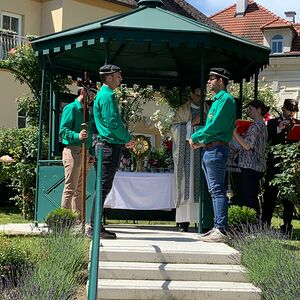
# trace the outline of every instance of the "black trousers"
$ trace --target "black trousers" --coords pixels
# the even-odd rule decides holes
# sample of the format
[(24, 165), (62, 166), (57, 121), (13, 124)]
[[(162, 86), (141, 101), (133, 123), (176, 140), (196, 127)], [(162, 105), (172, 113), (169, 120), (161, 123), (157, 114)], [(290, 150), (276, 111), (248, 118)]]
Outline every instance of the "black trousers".
[(252, 208), (256, 211), (258, 220), (260, 217), (260, 207), (259, 203), (258, 196), (260, 189), (260, 180), (261, 180), (263, 176), (263, 172), (256, 171), (248, 168), (241, 168), (241, 172), (243, 188), (244, 200), (248, 207)]
[[(103, 214), (103, 210), (104, 202), (112, 187), (113, 181), (116, 173), (119, 167), (120, 157), (121, 153), (122, 145), (118, 144), (112, 144), (105, 142), (98, 142), (95, 146), (96, 158), (98, 157), (98, 153), (101, 148), (103, 152), (102, 171), (102, 216)], [(91, 213), (91, 227), (94, 223), (95, 213), (95, 208), (96, 194), (93, 199), (93, 203)]]
[[(275, 175), (280, 171), (273, 166), (277, 163), (272, 156), (267, 162), (267, 169), (265, 181), (265, 189), (263, 197), (264, 201), (263, 200), (262, 213), (262, 222), (270, 226), (271, 225), (271, 221), (277, 201), (279, 191), (277, 186), (270, 185), (270, 181), (274, 179)], [(290, 225), (292, 221), (293, 217), (294, 209), (294, 204), (287, 199), (282, 199), (283, 207), (283, 221), (285, 225)]]

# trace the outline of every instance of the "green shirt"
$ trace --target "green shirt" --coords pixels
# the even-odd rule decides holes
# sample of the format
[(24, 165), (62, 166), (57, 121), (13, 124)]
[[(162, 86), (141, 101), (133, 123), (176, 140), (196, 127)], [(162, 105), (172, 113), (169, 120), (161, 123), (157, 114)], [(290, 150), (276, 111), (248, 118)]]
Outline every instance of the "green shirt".
[[(65, 106), (62, 113), (60, 124), (60, 128), (59, 133), (63, 144), (66, 145), (82, 146), (82, 142), (79, 138), (79, 134), (82, 129), (81, 125), (83, 122), (83, 108), (81, 102), (76, 98), (73, 102)], [(88, 110), (88, 125), (87, 129), (88, 133), (88, 137), (86, 141), (86, 146), (89, 150), (92, 155), (94, 155), (94, 152), (92, 148), (92, 132), (91, 128), (92, 126), (91, 117)]]
[(121, 119), (117, 105), (115, 99), (115, 95), (112, 89), (105, 85), (103, 85), (98, 93), (94, 102), (94, 114), (95, 122), (98, 132), (98, 139), (113, 144), (125, 144), (129, 142), (132, 138), (130, 134), (126, 129)]
[(213, 102), (208, 114), (205, 126), (194, 133), (191, 138), (194, 143), (203, 142), (201, 143), (207, 144), (212, 142), (217, 141), (229, 142), (232, 138), (233, 130), (235, 125), (236, 113), (236, 104), (234, 99), (226, 90), (220, 90), (213, 98)]

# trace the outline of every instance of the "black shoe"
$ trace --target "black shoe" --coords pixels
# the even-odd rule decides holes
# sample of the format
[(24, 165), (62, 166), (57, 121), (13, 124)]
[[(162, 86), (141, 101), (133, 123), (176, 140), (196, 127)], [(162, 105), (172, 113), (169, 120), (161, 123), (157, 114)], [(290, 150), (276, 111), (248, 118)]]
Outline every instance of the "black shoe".
[(116, 239), (117, 237), (115, 233), (107, 230), (102, 226), (101, 229), (101, 238), (104, 239)]
[(188, 232), (189, 224), (189, 222), (182, 222), (184, 223), (179, 223), (179, 231), (182, 232)]
[(282, 234), (286, 235), (290, 235), (292, 234), (293, 226), (290, 224), (283, 224), (280, 228)]

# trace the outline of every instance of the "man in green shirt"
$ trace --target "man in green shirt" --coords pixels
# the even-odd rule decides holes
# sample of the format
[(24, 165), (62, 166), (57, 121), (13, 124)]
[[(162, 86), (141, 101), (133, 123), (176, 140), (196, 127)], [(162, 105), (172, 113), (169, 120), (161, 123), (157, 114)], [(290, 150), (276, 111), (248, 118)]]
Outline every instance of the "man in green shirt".
[[(100, 79), (103, 84), (94, 101), (94, 116), (95, 122), (98, 132), (98, 140), (95, 147), (96, 155), (101, 148), (103, 152), (102, 173), (102, 208), (106, 198), (112, 187), (114, 177), (119, 166), (121, 150), (123, 145), (127, 148), (132, 148), (135, 142), (131, 135), (125, 127), (121, 119), (113, 90), (120, 86), (122, 79), (121, 70), (118, 66), (112, 65), (105, 65), (100, 68)], [(101, 229), (101, 238), (108, 239), (116, 239), (116, 234), (107, 230), (102, 226)], [(92, 235), (94, 219), (94, 202), (93, 204), (91, 215), (91, 226), (86, 235)]]
[(203, 155), (202, 166), (206, 179), (209, 191), (213, 202), (214, 218), (214, 228), (210, 231), (199, 238), (201, 241), (210, 242), (224, 242), (226, 239), (226, 229), (228, 226), (228, 203), (225, 190), (225, 181), (226, 165), (229, 153), (228, 143), (232, 138), (236, 115), (236, 104), (234, 98), (225, 90), (231, 74), (224, 68), (211, 68), (209, 75), (208, 83), (211, 89), (216, 94), (213, 98), (213, 102), (208, 114), (205, 126), (193, 134), (189, 142), (193, 149), (203, 146), (205, 151)]
[(83, 102), (87, 95), (84, 88), (80, 88), (78, 91), (78, 98), (73, 102), (65, 106), (62, 114), (59, 133), (64, 147), (62, 157), (64, 168), (65, 178), (64, 187), (61, 204), (62, 207), (71, 209), (75, 211), (79, 214), (79, 221), (81, 218), (81, 213), (82, 209), (81, 205), (82, 193), (82, 142), (86, 140), (86, 147), (89, 151), (89, 165), (93, 164), (94, 160), (94, 155), (92, 145), (92, 140), (91, 127), (92, 121), (90, 116), (88, 113), (88, 122), (87, 130), (83, 129), (81, 125), (83, 122)]

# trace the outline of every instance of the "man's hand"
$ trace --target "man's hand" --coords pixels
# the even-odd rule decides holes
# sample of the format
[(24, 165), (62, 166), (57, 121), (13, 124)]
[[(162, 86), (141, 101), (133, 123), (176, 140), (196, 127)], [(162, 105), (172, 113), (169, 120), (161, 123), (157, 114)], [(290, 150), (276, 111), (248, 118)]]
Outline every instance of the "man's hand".
[(90, 155), (88, 159), (88, 164), (93, 165), (95, 162), (95, 156)]
[(286, 128), (286, 126), (291, 122), (288, 120), (283, 120), (285, 121), (281, 121), (278, 126), (281, 130), (285, 128)]
[(129, 149), (133, 148), (134, 144), (135, 144), (135, 140), (132, 138), (126, 145), (125, 143), (125, 147)]
[(83, 129), (84, 130), (81, 130), (79, 134), (79, 138), (80, 140), (84, 140), (88, 138), (88, 134), (87, 130)]
[(193, 139), (189, 139), (189, 143), (192, 149), (197, 149), (201, 147), (203, 147), (204, 144), (202, 143), (195, 143), (191, 140)]

